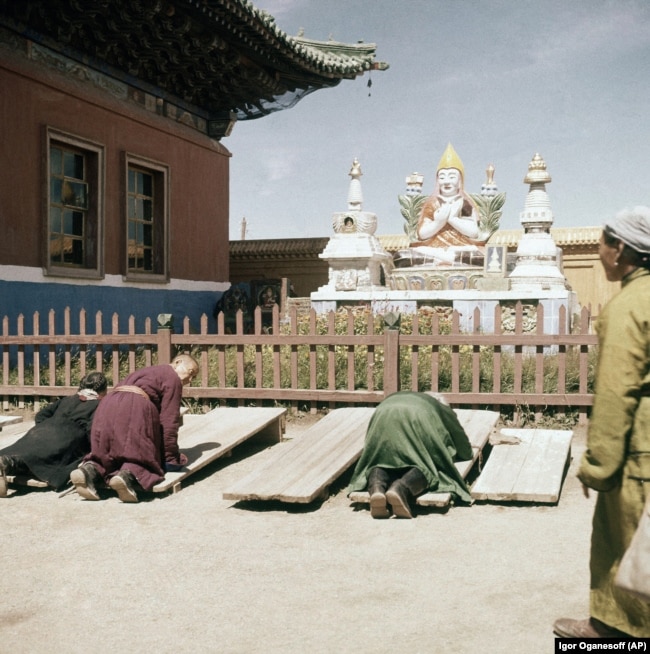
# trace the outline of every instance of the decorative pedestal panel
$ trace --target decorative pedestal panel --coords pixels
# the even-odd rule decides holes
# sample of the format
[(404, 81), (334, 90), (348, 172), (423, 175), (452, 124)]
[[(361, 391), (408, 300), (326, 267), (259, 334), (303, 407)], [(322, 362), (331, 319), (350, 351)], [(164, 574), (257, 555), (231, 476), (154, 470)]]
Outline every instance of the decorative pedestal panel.
[[(456, 291), (447, 290), (435, 291), (352, 291), (337, 293), (322, 289), (311, 294), (311, 306), (318, 313), (325, 313), (349, 306), (366, 306), (375, 314), (397, 313), (413, 314), (423, 307), (459, 312), (461, 331), (469, 333), (478, 331), (489, 334), (495, 332), (495, 311), (497, 306), (501, 307), (501, 321), (506, 332), (510, 323), (514, 329), (514, 314), (516, 302), (521, 302), (524, 307), (524, 331), (536, 331), (536, 309), (540, 303), (544, 309), (544, 334), (571, 333), (573, 315), (579, 310), (575, 292), (564, 290), (536, 291), (480, 291), (475, 289)], [(478, 307), (480, 314), (480, 324), (474, 325), (474, 312)], [(560, 325), (560, 307), (566, 308), (564, 324)]]

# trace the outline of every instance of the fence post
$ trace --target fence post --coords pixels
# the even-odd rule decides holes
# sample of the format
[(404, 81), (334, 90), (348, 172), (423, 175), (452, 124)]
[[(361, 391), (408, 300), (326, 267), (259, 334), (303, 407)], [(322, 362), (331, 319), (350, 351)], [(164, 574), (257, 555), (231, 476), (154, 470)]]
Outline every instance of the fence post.
[(400, 351), (399, 341), (400, 329), (400, 314), (388, 313), (384, 317), (384, 376), (383, 383), (384, 397), (400, 390), (400, 359), (399, 355)]
[(158, 323), (157, 336), (158, 364), (167, 364), (171, 363), (172, 357), (172, 350), (171, 335), (173, 331), (173, 316), (170, 314), (159, 314), (157, 318)]

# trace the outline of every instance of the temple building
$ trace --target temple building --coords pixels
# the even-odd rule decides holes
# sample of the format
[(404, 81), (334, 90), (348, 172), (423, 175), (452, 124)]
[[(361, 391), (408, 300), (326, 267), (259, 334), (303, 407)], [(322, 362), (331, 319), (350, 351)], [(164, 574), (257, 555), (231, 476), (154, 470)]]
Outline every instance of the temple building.
[(196, 326), (202, 313), (211, 317), (217, 297), (230, 286), (229, 251), (229, 151), (223, 143), (237, 123), (291, 107), (305, 95), (389, 66), (375, 59), (375, 44), (316, 41), (282, 32), (273, 17), (244, 0), (106, 0), (0, 0), (0, 134), (3, 169), (10, 183), (0, 185), (1, 236), (0, 241), (0, 314), (9, 318), (41, 312), (41, 330), (49, 310), (103, 311), (106, 330), (112, 315), (134, 316), (139, 329), (144, 319), (163, 314), (189, 317)]

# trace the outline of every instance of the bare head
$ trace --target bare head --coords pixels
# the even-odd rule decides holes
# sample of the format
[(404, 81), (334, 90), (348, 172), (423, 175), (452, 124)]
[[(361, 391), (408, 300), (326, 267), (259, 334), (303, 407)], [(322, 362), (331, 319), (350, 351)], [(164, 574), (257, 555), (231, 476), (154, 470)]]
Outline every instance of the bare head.
[(185, 385), (189, 384), (198, 374), (199, 370), (199, 363), (191, 356), (186, 354), (182, 354), (175, 357), (171, 363), (172, 366), (181, 380), (182, 384)]

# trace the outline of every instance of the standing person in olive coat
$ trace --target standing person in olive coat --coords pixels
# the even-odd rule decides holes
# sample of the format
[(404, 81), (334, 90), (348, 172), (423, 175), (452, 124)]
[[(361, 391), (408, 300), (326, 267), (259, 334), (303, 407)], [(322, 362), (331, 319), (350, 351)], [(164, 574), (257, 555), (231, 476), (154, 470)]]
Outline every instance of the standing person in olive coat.
[(608, 281), (622, 282), (622, 289), (606, 306), (597, 324), (599, 347), (594, 404), (588, 430), (587, 449), (582, 459), (578, 475), (587, 496), (590, 488), (598, 492), (593, 521), (590, 564), (590, 618), (581, 620), (562, 618), (554, 624), (555, 634), (569, 638), (592, 638), (625, 636), (650, 637), (650, 605), (616, 587), (613, 583), (622, 557), (630, 543), (639, 522), (650, 487), (650, 207), (638, 207), (618, 213), (614, 220), (605, 224), (600, 245), (600, 256)]

